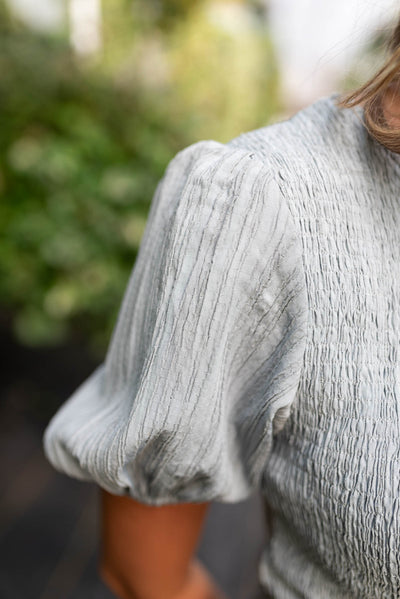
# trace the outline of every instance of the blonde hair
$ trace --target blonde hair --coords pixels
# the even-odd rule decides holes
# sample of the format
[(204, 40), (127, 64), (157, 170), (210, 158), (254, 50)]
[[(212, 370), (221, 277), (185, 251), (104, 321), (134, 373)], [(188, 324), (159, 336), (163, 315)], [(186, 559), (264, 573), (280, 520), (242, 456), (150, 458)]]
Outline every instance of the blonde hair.
[(381, 68), (365, 83), (355, 90), (341, 96), (336, 103), (341, 108), (349, 108), (359, 105), (363, 106), (365, 124), (370, 134), (380, 143), (392, 151), (400, 153), (400, 125), (389, 124), (383, 113), (383, 99), (392, 94), (400, 98), (400, 18), (387, 43), (387, 49), (389, 56)]

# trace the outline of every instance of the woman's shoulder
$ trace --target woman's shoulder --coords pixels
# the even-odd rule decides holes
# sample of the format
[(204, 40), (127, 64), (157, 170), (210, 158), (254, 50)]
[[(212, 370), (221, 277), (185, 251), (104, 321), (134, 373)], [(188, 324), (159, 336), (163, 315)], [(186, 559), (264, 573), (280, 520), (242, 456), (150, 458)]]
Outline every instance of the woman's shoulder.
[[(368, 143), (366, 132), (359, 109), (339, 109), (335, 101), (340, 94), (336, 93), (321, 98), (299, 111), (289, 118), (252, 130), (244, 132), (225, 143), (210, 138), (195, 142), (178, 152), (168, 165), (165, 178), (176, 184), (180, 180), (185, 182), (188, 178), (202, 185), (240, 183), (244, 173), (250, 171), (259, 182), (267, 181), (279, 183), (279, 177), (289, 178), (294, 189), (308, 180), (315, 180), (326, 174), (328, 179), (330, 175), (354, 168), (359, 171), (358, 161), (362, 160), (363, 152), (359, 151), (360, 144)], [(336, 185), (335, 177), (332, 177), (332, 186)]]
[(175, 221), (183, 222), (196, 216), (202, 221), (207, 221), (209, 226), (208, 216), (212, 213), (217, 216), (217, 225), (223, 227), (225, 220), (222, 216), (229, 210), (229, 223), (232, 228), (246, 228), (250, 226), (249, 212), (257, 218), (267, 218), (271, 220), (281, 221), (285, 218), (282, 206), (282, 199), (272, 165), (256, 151), (245, 146), (236, 146), (211, 139), (205, 139), (189, 145), (179, 151), (169, 163), (160, 182), (163, 192), (153, 200), (153, 205), (164, 204), (161, 210), (166, 214), (173, 214)]
[(328, 170), (333, 163), (353, 164), (363, 156), (362, 152), (357, 151), (360, 145), (368, 143), (368, 136), (363, 123), (362, 112), (359, 106), (354, 109), (341, 109), (335, 104), (340, 94), (336, 92), (330, 95), (322, 97), (287, 118), (250, 131), (245, 132), (230, 140), (227, 145), (233, 148), (240, 148), (254, 151), (273, 170), (290, 166), (291, 175), (295, 184), (296, 178), (302, 179), (316, 169), (321, 171)]

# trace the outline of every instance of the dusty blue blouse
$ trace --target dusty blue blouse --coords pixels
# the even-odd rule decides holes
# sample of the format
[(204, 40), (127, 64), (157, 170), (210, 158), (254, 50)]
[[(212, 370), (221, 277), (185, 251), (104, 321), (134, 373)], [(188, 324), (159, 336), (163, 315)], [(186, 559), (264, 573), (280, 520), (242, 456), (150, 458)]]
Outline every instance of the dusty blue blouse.
[(400, 597), (400, 417), (400, 157), (377, 143), (364, 129), (362, 109), (338, 109), (335, 94), (318, 100), (288, 120), (245, 133), (225, 144), (210, 139), (194, 143), (175, 155), (155, 191), (140, 249), (130, 277), (105, 359), (54, 415), (44, 434), (45, 455), (57, 469), (79, 479), (93, 481), (114, 494), (126, 494), (148, 504), (213, 501), (238, 502), (259, 489), (271, 514), (272, 532), (259, 563), (260, 584), (276, 599), (394, 599)]

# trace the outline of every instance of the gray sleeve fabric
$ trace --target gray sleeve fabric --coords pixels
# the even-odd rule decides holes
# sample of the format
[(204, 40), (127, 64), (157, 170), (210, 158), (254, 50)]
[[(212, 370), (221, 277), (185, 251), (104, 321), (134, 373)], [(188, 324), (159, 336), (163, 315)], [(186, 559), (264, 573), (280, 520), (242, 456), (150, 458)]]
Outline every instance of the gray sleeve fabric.
[(302, 367), (307, 325), (306, 293), (300, 241), (293, 220), (267, 165), (251, 152), (211, 140), (194, 143), (177, 154), (169, 164), (155, 191), (140, 249), (125, 292), (105, 360), (59, 409), (48, 425), (43, 436), (45, 454), (55, 468), (75, 478), (93, 481), (113, 494), (126, 494), (146, 504), (159, 505), (170, 503), (211, 501), (236, 502), (246, 498), (259, 486), (274, 434), (284, 425), (295, 396)]

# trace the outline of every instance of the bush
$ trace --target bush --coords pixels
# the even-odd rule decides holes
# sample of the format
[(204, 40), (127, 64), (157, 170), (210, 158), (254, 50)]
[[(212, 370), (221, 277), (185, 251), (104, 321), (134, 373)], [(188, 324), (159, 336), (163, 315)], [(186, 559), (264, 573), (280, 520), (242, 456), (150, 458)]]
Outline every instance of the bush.
[[(260, 45), (248, 38), (236, 49), (231, 37), (202, 21), (203, 40), (189, 18), (163, 31), (156, 28), (133, 36), (134, 53), (127, 51), (125, 60), (103, 70), (100, 63), (92, 67), (77, 61), (64, 39), (34, 34), (8, 18), (3, 9), (1, 14), (0, 61), (0, 108), (2, 119), (0, 142), (0, 216), (2, 239), (0, 288), (2, 307), (11, 314), (13, 330), (21, 342), (32, 345), (58, 344), (72, 336), (87, 344), (101, 356), (109, 340), (127, 281), (136, 257), (152, 196), (168, 162), (178, 150), (202, 138), (226, 139), (266, 121), (276, 107), (276, 76), (268, 44), (259, 58)], [(141, 50), (153, 39), (159, 39), (168, 65), (168, 77), (153, 82), (138, 58)], [(247, 48), (247, 61), (258, 55), (249, 72), (244, 57), (239, 58), (240, 48)], [(230, 55), (233, 60), (222, 73)], [(205, 71), (198, 77), (201, 63)]]

